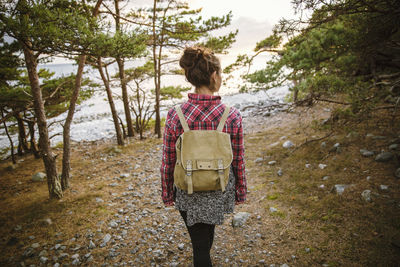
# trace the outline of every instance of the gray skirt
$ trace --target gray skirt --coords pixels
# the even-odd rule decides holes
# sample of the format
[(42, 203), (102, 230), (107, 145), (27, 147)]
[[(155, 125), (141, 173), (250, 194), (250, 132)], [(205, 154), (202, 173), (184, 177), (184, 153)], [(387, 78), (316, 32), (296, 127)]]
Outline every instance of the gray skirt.
[(233, 213), (235, 204), (235, 177), (231, 166), (227, 187), (225, 192), (219, 191), (193, 192), (193, 194), (189, 195), (183, 190), (175, 187), (176, 193), (175, 205), (176, 209), (187, 212), (187, 223), (189, 227), (197, 223), (215, 224), (219, 225), (223, 224), (225, 213)]

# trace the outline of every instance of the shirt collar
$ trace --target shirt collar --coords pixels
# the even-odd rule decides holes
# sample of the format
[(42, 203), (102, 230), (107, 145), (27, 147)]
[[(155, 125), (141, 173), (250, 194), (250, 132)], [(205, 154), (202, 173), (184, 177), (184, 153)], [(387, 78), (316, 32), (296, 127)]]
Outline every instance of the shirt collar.
[(217, 96), (200, 94), (189, 93), (188, 95), (189, 101), (190, 103), (198, 105), (217, 105), (221, 103), (221, 96)]

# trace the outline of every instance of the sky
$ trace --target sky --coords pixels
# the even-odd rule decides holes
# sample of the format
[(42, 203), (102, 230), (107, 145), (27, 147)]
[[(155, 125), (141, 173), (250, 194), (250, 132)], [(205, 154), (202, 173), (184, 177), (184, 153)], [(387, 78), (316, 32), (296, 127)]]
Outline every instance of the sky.
[[(293, 18), (295, 15), (291, 4), (291, 0), (188, 0), (190, 8), (202, 8), (201, 14), (204, 18), (208, 18), (212, 16), (221, 16), (226, 14), (231, 10), (233, 15), (232, 23), (222, 31), (216, 32), (217, 35), (231, 31), (239, 30), (236, 40), (227, 55), (221, 55), (221, 62), (223, 67), (233, 63), (238, 54), (251, 53), (257, 42), (265, 38), (272, 33), (273, 26), (282, 18)], [(141, 6), (152, 6), (153, 0), (129, 0), (128, 6), (138, 7)], [(56, 59), (55, 63), (63, 63), (66, 59)]]

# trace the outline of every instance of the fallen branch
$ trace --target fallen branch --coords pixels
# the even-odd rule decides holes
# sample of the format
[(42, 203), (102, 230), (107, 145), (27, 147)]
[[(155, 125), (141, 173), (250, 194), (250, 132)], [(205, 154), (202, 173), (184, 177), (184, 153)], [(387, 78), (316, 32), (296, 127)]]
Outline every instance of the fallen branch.
[(320, 138), (308, 140), (306, 138), (306, 141), (292, 150), (291, 153), (292, 153), (301, 147), (305, 145), (309, 144), (313, 142), (320, 141), (326, 138), (327, 138), (333, 134), (333, 131), (330, 132), (330, 133)]

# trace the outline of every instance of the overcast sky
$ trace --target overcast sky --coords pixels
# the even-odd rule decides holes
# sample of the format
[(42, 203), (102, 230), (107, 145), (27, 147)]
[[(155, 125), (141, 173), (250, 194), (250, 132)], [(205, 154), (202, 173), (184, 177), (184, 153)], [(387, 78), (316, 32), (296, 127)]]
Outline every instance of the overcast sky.
[[(226, 14), (231, 10), (233, 14), (232, 24), (222, 31), (216, 33), (224, 33), (238, 29), (239, 31), (235, 43), (229, 51), (228, 55), (221, 56), (223, 67), (233, 62), (238, 54), (251, 53), (254, 48), (256, 43), (266, 37), (271, 33), (273, 25), (277, 23), (281, 17), (290, 18), (294, 17), (294, 11), (290, 3), (291, 0), (188, 0), (190, 8), (202, 8), (201, 14), (204, 18), (208, 18), (212, 16), (221, 16)], [(152, 6), (153, 0), (130, 0), (128, 5), (129, 7)], [(55, 63), (62, 63), (59, 61), (66, 61), (58, 58)]]

